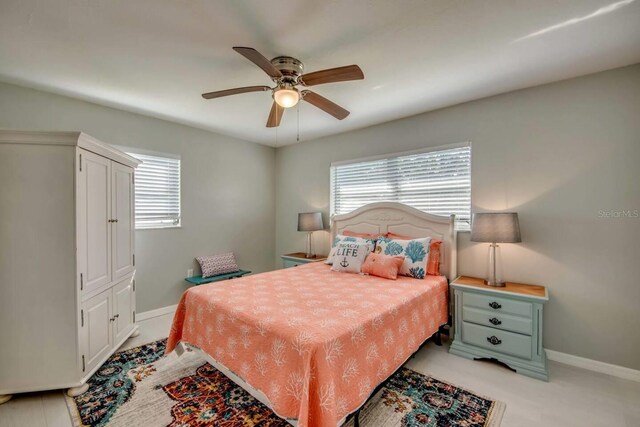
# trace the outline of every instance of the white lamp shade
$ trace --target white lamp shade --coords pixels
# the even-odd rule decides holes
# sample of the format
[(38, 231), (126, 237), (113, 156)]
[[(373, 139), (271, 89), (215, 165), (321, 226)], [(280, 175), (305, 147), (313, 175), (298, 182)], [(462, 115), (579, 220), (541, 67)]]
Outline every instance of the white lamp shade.
[(308, 231), (306, 232), (323, 230), (324, 228), (321, 212), (310, 212), (306, 213), (298, 213), (298, 231)]
[(299, 92), (295, 89), (282, 88), (277, 90), (273, 94), (273, 98), (277, 104), (284, 108), (289, 108), (295, 106), (299, 101), (300, 97)]
[(514, 212), (508, 212), (506, 213), (476, 213), (472, 216), (471, 235), (470, 241), (474, 242), (505, 243), (518, 243), (522, 241), (519, 227), (518, 214)]

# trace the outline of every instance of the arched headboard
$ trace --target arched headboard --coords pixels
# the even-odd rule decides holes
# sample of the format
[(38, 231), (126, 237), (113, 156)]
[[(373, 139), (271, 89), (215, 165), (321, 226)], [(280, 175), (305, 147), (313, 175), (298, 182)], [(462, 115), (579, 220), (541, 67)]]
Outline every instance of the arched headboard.
[(451, 281), (457, 277), (457, 259), (455, 221), (455, 215), (447, 217), (432, 215), (401, 203), (389, 202), (380, 202), (366, 205), (346, 214), (331, 216), (331, 241), (333, 241), (336, 235), (342, 233), (346, 230), (361, 233), (384, 234), (390, 232), (414, 238), (430, 237), (444, 241), (440, 259), (440, 273), (445, 276)]

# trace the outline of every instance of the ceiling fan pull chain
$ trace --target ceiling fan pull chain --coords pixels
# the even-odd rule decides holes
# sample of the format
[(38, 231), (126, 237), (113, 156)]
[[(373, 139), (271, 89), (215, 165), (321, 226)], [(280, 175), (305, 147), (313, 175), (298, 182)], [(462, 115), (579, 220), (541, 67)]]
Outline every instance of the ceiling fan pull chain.
[(298, 102), (297, 109), (297, 142), (301, 141), (300, 140), (300, 114), (299, 107), (300, 109), (300, 105)]

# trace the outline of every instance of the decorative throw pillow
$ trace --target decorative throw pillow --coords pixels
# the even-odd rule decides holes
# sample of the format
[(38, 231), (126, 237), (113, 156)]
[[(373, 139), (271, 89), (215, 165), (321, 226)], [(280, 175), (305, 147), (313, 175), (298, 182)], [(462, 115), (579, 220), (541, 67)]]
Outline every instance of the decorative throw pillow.
[(432, 240), (430, 245), (427, 266), (427, 275), (441, 275), (440, 270), (440, 249), (442, 244), (442, 240)]
[(367, 256), (361, 269), (362, 273), (368, 274), (384, 278), (395, 280), (397, 279), (398, 272), (404, 261), (405, 257), (403, 256), (394, 256), (372, 253)]
[(324, 262), (325, 264), (332, 265), (337, 246), (341, 242), (345, 242), (363, 244), (367, 244), (369, 247), (369, 251), (372, 252), (375, 250), (376, 239), (366, 239), (358, 237), (353, 236), (349, 236), (338, 234), (335, 238), (332, 244), (332, 248), (327, 258)]
[(202, 277), (204, 278), (239, 271), (233, 252), (223, 254), (197, 257), (196, 259), (200, 265), (202, 272)]
[(387, 255), (404, 255), (405, 259), (400, 269), (398, 274), (413, 277), (419, 279), (423, 279), (426, 274), (428, 256), (431, 238), (426, 238), (407, 240), (396, 240), (385, 238), (379, 238), (376, 247), (375, 252)]
[[(439, 240), (432, 239), (430, 245), (427, 264), (427, 275), (440, 275), (440, 262), (441, 246), (443, 242)], [(396, 234), (391, 232), (386, 234), (387, 239), (408, 240), (412, 240), (413, 238)]]
[(369, 244), (363, 244), (348, 242), (341, 242), (336, 247), (336, 251), (334, 257), (334, 261), (331, 270), (341, 272), (356, 273), (360, 273), (362, 265), (370, 252), (370, 248)]

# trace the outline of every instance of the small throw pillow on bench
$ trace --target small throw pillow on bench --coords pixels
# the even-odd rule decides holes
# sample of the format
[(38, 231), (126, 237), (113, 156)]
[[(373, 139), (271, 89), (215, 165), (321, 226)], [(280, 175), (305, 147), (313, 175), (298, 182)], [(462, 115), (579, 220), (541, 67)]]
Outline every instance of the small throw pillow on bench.
[(202, 277), (205, 278), (239, 271), (239, 269), (233, 252), (230, 252), (222, 254), (197, 257), (196, 259), (200, 265), (202, 272)]

